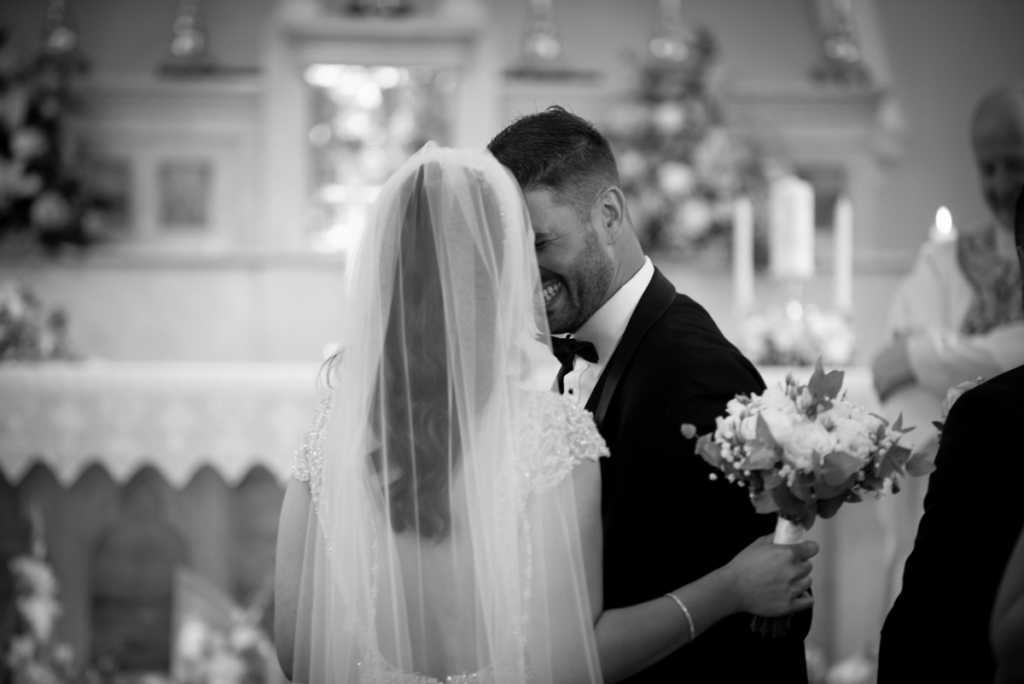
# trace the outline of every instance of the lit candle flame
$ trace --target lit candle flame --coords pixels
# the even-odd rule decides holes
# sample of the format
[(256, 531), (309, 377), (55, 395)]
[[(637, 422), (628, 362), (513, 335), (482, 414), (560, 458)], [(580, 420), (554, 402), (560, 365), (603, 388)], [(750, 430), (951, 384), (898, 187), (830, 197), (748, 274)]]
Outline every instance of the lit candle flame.
[(946, 206), (941, 206), (936, 213), (935, 221), (935, 225), (939, 233), (944, 236), (949, 236), (953, 229), (953, 219), (950, 211)]

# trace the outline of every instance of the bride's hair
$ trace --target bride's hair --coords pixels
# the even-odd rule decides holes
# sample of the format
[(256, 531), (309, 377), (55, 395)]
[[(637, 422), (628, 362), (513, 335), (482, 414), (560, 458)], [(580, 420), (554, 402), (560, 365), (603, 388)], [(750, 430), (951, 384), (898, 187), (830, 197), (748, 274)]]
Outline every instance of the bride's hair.
[(412, 530), (424, 538), (440, 541), (448, 536), (452, 522), (448, 499), (450, 476), (458, 461), (460, 448), (456, 415), (451, 404), (444, 306), (436, 243), (427, 194), (423, 191), (424, 171), (422, 167), (408, 180), (415, 184), (401, 228), (392, 301), (383, 346), (383, 354), (371, 415), (372, 426), (382, 446), (370, 454), (371, 463), (387, 489), (391, 528), (397, 533)]

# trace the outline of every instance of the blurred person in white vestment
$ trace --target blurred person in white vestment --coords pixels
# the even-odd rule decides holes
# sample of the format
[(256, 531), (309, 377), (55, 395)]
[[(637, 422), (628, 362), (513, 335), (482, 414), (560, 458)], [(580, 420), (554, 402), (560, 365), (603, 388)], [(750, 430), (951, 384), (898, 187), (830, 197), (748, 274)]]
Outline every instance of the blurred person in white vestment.
[[(893, 421), (902, 413), (904, 424), (916, 427), (911, 436), (917, 450), (937, 450), (937, 434), (932, 422), (941, 419), (943, 401), (949, 388), (968, 379), (990, 378), (1024, 364), (1024, 315), (1022, 311), (1021, 270), (1016, 258), (1013, 229), (1016, 197), (1024, 183), (1024, 81), (997, 90), (980, 99), (972, 118), (971, 137), (984, 199), (993, 216), (983, 225), (948, 242), (928, 241), (921, 249), (912, 272), (900, 284), (890, 310), (888, 326), (891, 342), (874, 357), (873, 368), (875, 386), (887, 417)], [(879, 505), (886, 534), (888, 584), (883, 610), (887, 610), (900, 592), (904, 561), (910, 553), (921, 516), (928, 478), (908, 478), (904, 495), (885, 498)]]

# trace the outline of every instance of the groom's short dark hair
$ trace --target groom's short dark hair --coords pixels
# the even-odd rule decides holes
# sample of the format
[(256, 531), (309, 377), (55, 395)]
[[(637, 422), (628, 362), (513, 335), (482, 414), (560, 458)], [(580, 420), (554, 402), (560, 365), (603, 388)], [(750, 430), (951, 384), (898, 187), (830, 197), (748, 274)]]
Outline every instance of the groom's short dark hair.
[(619, 180), (615, 159), (607, 140), (591, 123), (556, 104), (543, 111), (518, 117), (488, 144), (488, 148), (495, 158), (512, 172), (523, 190), (550, 189), (561, 203), (572, 206), (582, 218), (586, 218), (598, 194), (610, 185), (618, 186)]

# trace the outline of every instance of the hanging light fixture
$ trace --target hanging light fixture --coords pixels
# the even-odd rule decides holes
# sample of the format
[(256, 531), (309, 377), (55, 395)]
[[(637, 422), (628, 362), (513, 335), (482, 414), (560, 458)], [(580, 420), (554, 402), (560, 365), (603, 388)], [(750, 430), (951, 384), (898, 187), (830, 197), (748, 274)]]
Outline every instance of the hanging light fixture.
[(818, 82), (836, 85), (851, 86), (862, 86), (870, 84), (870, 76), (864, 64), (862, 52), (854, 28), (854, 22), (850, 0), (819, 0), (819, 19), (821, 34), (821, 56), (818, 63), (812, 70), (812, 77)]
[(79, 45), (79, 35), (69, 5), (69, 0), (49, 0), (44, 26), (43, 37), (43, 53), (49, 56), (59, 58), (75, 53)]
[(694, 32), (684, 18), (682, 8), (682, 0), (659, 0), (659, 17), (649, 44), (649, 50), (651, 55), (656, 61), (676, 64), (684, 62), (692, 56), (692, 46), (694, 39)]
[(554, 16), (553, 0), (530, 0), (529, 16), (524, 29), (523, 48), (523, 55), (526, 62), (535, 65), (551, 64), (561, 55), (562, 47), (556, 22)]
[(212, 71), (213, 67), (208, 51), (208, 38), (204, 19), (199, 0), (180, 0), (171, 31), (171, 38), (166, 59), (161, 69), (168, 73), (182, 72), (191, 73)]

